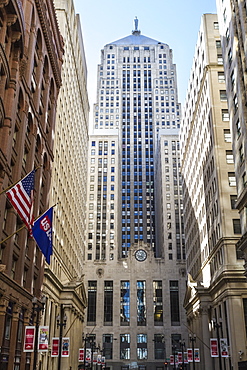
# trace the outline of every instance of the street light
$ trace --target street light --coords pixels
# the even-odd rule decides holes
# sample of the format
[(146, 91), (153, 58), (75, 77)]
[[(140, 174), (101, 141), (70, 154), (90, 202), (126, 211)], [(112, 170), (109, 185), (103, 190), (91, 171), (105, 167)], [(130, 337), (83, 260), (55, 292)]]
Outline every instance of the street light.
[(58, 315), (56, 319), (57, 321), (57, 328), (59, 328), (59, 347), (58, 364), (58, 370), (62, 369), (61, 368), (61, 362), (62, 342), (62, 338), (63, 328), (65, 328), (66, 327), (67, 319), (66, 313), (64, 313), (64, 309), (63, 304), (61, 304), (60, 309), (60, 315)]
[(196, 334), (193, 334), (193, 337), (192, 334), (189, 334), (190, 341), (192, 344), (192, 352), (193, 366), (193, 370), (195, 370), (195, 363), (194, 348), (194, 344), (196, 340)]
[(173, 362), (173, 369), (176, 370), (176, 345), (174, 344), (174, 340), (172, 343), (173, 358), (174, 359)]
[(184, 370), (184, 355), (185, 341), (183, 340), (178, 341), (180, 342), (180, 345), (182, 349), (182, 370)]
[(94, 335), (86, 333), (85, 338), (83, 335), (82, 339), (84, 342), (84, 370), (86, 369), (86, 354), (87, 342), (89, 343), (91, 350), (91, 370), (93, 367), (93, 351), (96, 346)]
[(40, 312), (42, 312), (43, 313), (46, 301), (46, 296), (42, 296), (40, 301), (34, 296), (32, 300), (33, 307), (32, 308), (33, 322), (34, 320), (35, 312), (36, 314), (35, 336), (34, 353), (33, 366), (33, 370), (36, 370), (37, 366), (37, 357), (38, 353), (37, 349), (38, 345), (38, 336), (39, 330), (40, 316)]
[(220, 340), (220, 336), (219, 329), (222, 328), (222, 323), (221, 318), (219, 324), (216, 319), (217, 318), (213, 318), (213, 325), (214, 329), (216, 329), (218, 345), (219, 359), (219, 366), (220, 370), (222, 370), (221, 351)]

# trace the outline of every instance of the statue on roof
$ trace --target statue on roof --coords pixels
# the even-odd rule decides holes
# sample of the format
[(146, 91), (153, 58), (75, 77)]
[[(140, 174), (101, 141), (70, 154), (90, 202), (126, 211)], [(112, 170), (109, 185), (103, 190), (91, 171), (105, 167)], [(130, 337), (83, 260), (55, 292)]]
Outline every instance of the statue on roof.
[(138, 20), (137, 15), (135, 19), (134, 18), (135, 27), (135, 31), (138, 31)]
[(139, 19), (138, 21), (137, 15), (134, 20), (135, 28), (132, 32), (133, 35), (140, 35), (140, 30), (138, 30), (138, 25)]

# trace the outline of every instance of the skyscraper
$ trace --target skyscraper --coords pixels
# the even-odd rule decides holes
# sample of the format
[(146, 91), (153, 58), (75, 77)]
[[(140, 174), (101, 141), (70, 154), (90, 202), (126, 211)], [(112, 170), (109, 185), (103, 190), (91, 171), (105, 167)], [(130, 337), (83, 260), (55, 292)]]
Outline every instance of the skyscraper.
[[(54, 162), (52, 168), (51, 197), (50, 201), (51, 205), (55, 205), (53, 219), (53, 253), (50, 266), (46, 264), (45, 269), (43, 287), (43, 293), (46, 297), (46, 305), (42, 323), (50, 327), (50, 343), (52, 338), (61, 335), (69, 337), (71, 351), (68, 357), (51, 357), (47, 352), (42, 355), (42, 365), (40, 369), (77, 368), (78, 362), (78, 353), (82, 343), (81, 335), (78, 335), (78, 331), (82, 332), (86, 302), (86, 295), (84, 291), (83, 276), (83, 250), (82, 246), (85, 241), (85, 227), (87, 176), (88, 116), (89, 108), (87, 90), (87, 68), (79, 15), (75, 13), (73, 0), (54, 0), (57, 19), (64, 43), (64, 56), (62, 70), (62, 85), (58, 96), (54, 146)], [(57, 326), (58, 316), (60, 323), (66, 322), (66, 327)]]
[(172, 352), (172, 344), (175, 350), (179, 350), (179, 340), (185, 339), (186, 327), (182, 325), (184, 315), (181, 305), (185, 291), (185, 276), (183, 242), (183, 235), (178, 132), (180, 121), (180, 105), (177, 99), (176, 67), (173, 62), (172, 51), (167, 44), (163, 43), (142, 35), (138, 28), (138, 20), (135, 18), (135, 28), (129, 36), (107, 44), (101, 52), (101, 62), (98, 68), (97, 102), (94, 106), (94, 130), (89, 143), (88, 224), (88, 244), (85, 253), (85, 281), (88, 291), (87, 326), (84, 334), (90, 333), (96, 345), (100, 344), (106, 359), (107, 368), (122, 369), (138, 366), (142, 369), (154, 369), (163, 368), (163, 362)]
[[(244, 257), (246, 261), (247, 241), (247, 147), (247, 132), (246, 107), (247, 103), (246, 90), (246, 79), (245, 75), (246, 67), (246, 41), (247, 32), (245, 24), (246, 20), (246, 2), (236, 1), (231, 2), (227, 0), (223, 2), (217, 1), (217, 5), (219, 22), (219, 28), (222, 44), (222, 53), (226, 78), (226, 89), (229, 108), (229, 115), (232, 138), (232, 147), (234, 159), (237, 191), (237, 198), (236, 207), (239, 211), (241, 223), (241, 230), (242, 236), (238, 243), (238, 247), (243, 253)], [(245, 274), (247, 277), (247, 266), (245, 263)]]
[[(246, 326), (244, 310), (246, 306), (246, 284), (244, 276), (243, 261), (235, 248), (241, 234), (239, 216), (236, 206), (237, 194), (231, 138), (221, 43), (217, 15), (213, 14), (204, 14), (198, 36), (188, 88), (180, 134), (181, 154), (181, 166), (183, 181), (184, 203), (184, 219), (187, 268), (189, 276), (185, 304), (189, 328), (197, 337), (196, 345), (200, 349), (201, 359), (201, 368), (230, 369), (240, 368), (240, 361), (245, 358), (241, 352), (242, 343), (246, 341)], [(222, 349), (221, 357), (213, 358), (210, 353), (210, 341), (213, 337), (224, 341), (229, 352), (228, 356)]]

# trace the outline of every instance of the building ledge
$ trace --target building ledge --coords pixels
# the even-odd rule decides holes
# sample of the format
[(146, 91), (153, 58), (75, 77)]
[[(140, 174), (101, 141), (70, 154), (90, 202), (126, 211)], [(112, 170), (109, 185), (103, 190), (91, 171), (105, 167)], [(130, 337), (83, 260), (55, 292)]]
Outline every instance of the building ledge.
[(236, 207), (240, 212), (247, 204), (247, 186), (245, 186), (245, 187), (239, 196), (236, 203)]

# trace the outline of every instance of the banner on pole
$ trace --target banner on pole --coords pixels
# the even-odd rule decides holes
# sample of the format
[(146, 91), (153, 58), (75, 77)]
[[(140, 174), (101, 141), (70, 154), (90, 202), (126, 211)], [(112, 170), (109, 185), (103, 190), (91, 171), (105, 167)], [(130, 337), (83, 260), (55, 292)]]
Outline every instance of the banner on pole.
[(200, 362), (200, 356), (199, 349), (197, 348), (195, 349), (194, 350), (194, 361), (196, 362)]
[(39, 327), (38, 342), (38, 351), (47, 352), (48, 350), (48, 346), (49, 330), (49, 326), (41, 326)]
[(221, 356), (227, 358), (229, 357), (228, 349), (228, 345), (227, 338), (221, 338), (220, 341)]
[(87, 362), (91, 362), (91, 348), (86, 348), (86, 360)]
[(96, 364), (97, 363), (97, 359), (98, 353), (97, 352), (93, 352), (93, 363)]
[(211, 357), (219, 357), (218, 348), (218, 342), (217, 338), (210, 338), (210, 347)]
[(70, 343), (70, 338), (66, 337), (67, 338), (62, 338), (62, 348), (61, 357), (69, 357)]
[(184, 363), (187, 364), (188, 364), (188, 353), (186, 352), (184, 352)]
[(55, 338), (52, 338), (51, 355), (51, 357), (58, 357), (59, 355), (59, 338), (57, 337), (53, 337)]
[(25, 329), (24, 346), (23, 352), (32, 352), (34, 351), (35, 337), (35, 326), (26, 326)]
[(187, 348), (188, 362), (193, 362), (193, 355), (192, 348)]
[(183, 360), (182, 356), (183, 358), (182, 353), (183, 352), (178, 352), (178, 363), (181, 364), (182, 364)]
[(170, 365), (174, 365), (174, 355), (170, 355)]
[(84, 362), (84, 348), (79, 348), (79, 362)]

